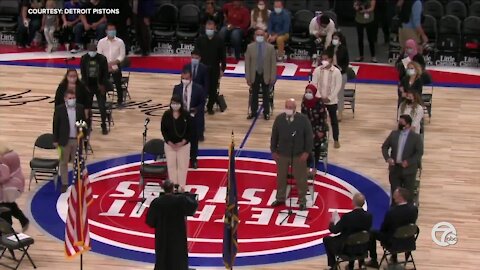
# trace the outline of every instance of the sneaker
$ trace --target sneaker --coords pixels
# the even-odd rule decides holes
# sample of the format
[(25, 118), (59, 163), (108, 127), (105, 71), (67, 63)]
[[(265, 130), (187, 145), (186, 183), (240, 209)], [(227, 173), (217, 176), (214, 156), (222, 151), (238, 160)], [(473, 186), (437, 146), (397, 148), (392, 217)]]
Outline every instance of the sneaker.
[(51, 44), (47, 45), (46, 51), (47, 53), (51, 53), (53, 50), (53, 45), (49, 45)]
[(269, 114), (265, 114), (264, 117), (265, 120), (270, 120), (270, 115)]
[(339, 147), (340, 149), (340, 145), (339, 141), (335, 141), (334, 144), (334, 148), (338, 149)]
[(357, 57), (356, 59), (355, 57), (355, 62), (361, 62), (365, 59), (362, 57)]

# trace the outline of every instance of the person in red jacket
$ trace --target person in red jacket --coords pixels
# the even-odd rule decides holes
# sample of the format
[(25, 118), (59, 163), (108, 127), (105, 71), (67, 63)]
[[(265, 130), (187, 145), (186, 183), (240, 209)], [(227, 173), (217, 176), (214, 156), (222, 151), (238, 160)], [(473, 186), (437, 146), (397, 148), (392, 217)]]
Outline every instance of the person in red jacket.
[(250, 25), (250, 13), (248, 9), (243, 5), (243, 1), (239, 0), (235, 0), (230, 3), (226, 3), (223, 8), (223, 11), (225, 15), (225, 22), (219, 33), (220, 37), (225, 41), (229, 40), (234, 50), (236, 60), (240, 59), (240, 57), (242, 46), (242, 41), (244, 36), (247, 32)]

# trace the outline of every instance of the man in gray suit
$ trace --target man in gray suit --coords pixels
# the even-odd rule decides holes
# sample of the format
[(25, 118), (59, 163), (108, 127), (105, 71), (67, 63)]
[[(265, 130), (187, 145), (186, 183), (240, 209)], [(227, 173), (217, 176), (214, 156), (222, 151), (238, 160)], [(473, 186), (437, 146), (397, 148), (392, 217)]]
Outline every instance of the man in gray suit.
[(276, 55), (274, 46), (266, 42), (265, 41), (265, 32), (261, 29), (257, 29), (255, 33), (255, 41), (248, 45), (245, 57), (245, 76), (248, 86), (251, 87), (252, 95), (251, 103), (250, 105), (251, 111), (247, 118), (247, 119), (251, 119), (255, 117), (258, 109), (258, 98), (260, 86), (262, 90), (263, 100), (263, 108), (264, 118), (269, 121), (270, 117), (270, 109), (269, 90), (271, 85), (273, 85), (276, 79), (277, 72), (276, 59)]
[(398, 130), (392, 131), (382, 146), (382, 153), (384, 158), (389, 165), (389, 179), (391, 186), (391, 195), (397, 188), (401, 187), (405, 188), (413, 194), (414, 190), (416, 175), (423, 152), (423, 142), (419, 134), (411, 131), (412, 118), (408, 115), (401, 115), (398, 124)]
[(298, 193), (298, 199), (299, 209), (303, 211), (306, 207), (307, 177), (307, 159), (313, 148), (313, 133), (310, 121), (304, 114), (296, 112), (296, 103), (294, 99), (288, 99), (285, 103), (285, 111), (277, 116), (272, 127), (271, 142), (270, 146), (273, 159), (277, 162), (277, 189), (276, 200), (272, 203), (272, 207), (285, 205), (286, 197), (286, 193), (287, 177), (289, 173), (289, 166), (293, 171), (293, 176), (296, 182)]

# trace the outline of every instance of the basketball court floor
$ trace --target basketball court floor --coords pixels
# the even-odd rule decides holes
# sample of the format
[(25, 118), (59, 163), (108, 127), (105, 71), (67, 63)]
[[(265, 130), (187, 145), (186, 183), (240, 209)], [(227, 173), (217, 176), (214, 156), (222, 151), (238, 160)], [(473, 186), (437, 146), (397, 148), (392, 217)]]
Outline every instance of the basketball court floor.
[[(340, 127), (341, 149), (330, 147), (328, 173), (319, 172), (313, 185), (315, 192), (308, 200), (307, 219), (293, 216), (280, 226), (283, 215), (269, 206), (275, 195), (275, 167), (268, 152), (273, 117), (282, 111), (285, 98), (296, 98), (300, 103), (306, 82), (303, 76), (282, 77), (275, 85), (275, 107), (271, 121), (247, 119), (248, 89), (244, 80), (234, 66), (221, 81), (221, 91), (225, 96), (229, 108), (224, 112), (206, 116), (205, 141), (200, 144), (201, 154), (198, 170), (189, 170), (187, 188), (200, 194), (200, 204), (197, 214), (188, 221), (190, 264), (196, 269), (223, 269), (221, 260), (225, 190), (227, 167), (227, 151), (233, 130), (237, 153), (237, 175), (240, 212), (238, 269), (320, 269), (326, 266), (322, 237), (328, 235), (328, 224), (332, 211), (349, 212), (352, 193), (359, 191), (366, 195), (368, 209), (374, 216), (374, 226), (379, 226), (388, 207), (388, 171), (379, 148), (391, 130), (396, 128), (396, 86), (387, 84), (357, 84), (355, 119), (351, 110), (345, 110)], [(424, 168), (421, 180), (419, 219), (420, 234), (414, 256), (418, 269), (476, 269), (477, 254), (480, 249), (480, 207), (477, 202), (480, 192), (478, 184), (480, 134), (480, 96), (476, 87), (460, 88), (439, 86), (434, 88), (432, 120), (426, 118)], [(89, 209), (93, 251), (84, 254), (84, 269), (153, 269), (153, 232), (144, 223), (146, 209), (138, 203), (138, 164), (145, 118), (150, 117), (148, 139), (161, 138), (160, 119), (169, 102), (173, 86), (180, 81), (180, 76), (170, 69), (164, 72), (137, 69), (131, 72), (129, 90), (131, 97), (125, 109), (113, 111), (114, 125), (107, 136), (101, 135), (100, 124), (95, 122), (91, 142), (94, 153), (87, 158), (96, 202)], [(24, 174), (28, 179), (33, 143), (41, 133), (51, 133), (54, 93), (65, 71), (60, 59), (42, 60), (49, 57), (39, 53), (19, 59), (4, 59), (0, 66), (0, 138), (20, 154)], [(36, 240), (29, 252), (39, 269), (79, 269), (79, 259), (66, 260), (63, 242), (67, 196), (54, 189), (52, 182), (40, 182), (24, 193), (18, 202), (32, 220), (28, 233)], [(442, 247), (432, 240), (441, 238), (442, 232), (432, 233), (432, 229), (438, 222), (450, 222), (457, 232), (444, 235), (457, 236), (456, 244)], [(461, 78), (478, 75), (478, 69), (451, 69), (436, 75), (445, 78), (458, 78), (459, 85), (469, 83)], [(154, 187), (147, 191), (147, 198), (153, 199), (159, 191)], [(365, 82), (385, 75), (368, 73)], [(31, 269), (26, 259), (20, 269)], [(295, 197), (291, 202), (295, 210)], [(56, 154), (42, 152), (46, 156)]]

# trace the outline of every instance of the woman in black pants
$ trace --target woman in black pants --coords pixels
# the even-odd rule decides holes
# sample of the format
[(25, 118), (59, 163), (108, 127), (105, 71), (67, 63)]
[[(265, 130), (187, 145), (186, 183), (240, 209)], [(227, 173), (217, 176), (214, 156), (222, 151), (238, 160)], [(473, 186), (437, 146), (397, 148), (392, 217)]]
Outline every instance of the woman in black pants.
[(356, 15), (355, 17), (358, 39), (359, 52), (360, 56), (354, 61), (363, 61), (364, 53), (364, 29), (366, 30), (369, 46), (371, 57), (371, 62), (377, 63), (377, 60), (375, 56), (375, 47), (377, 32), (377, 26), (374, 20), (374, 12), (375, 8), (376, 0), (355, 0), (354, 4), (354, 8), (356, 11)]

